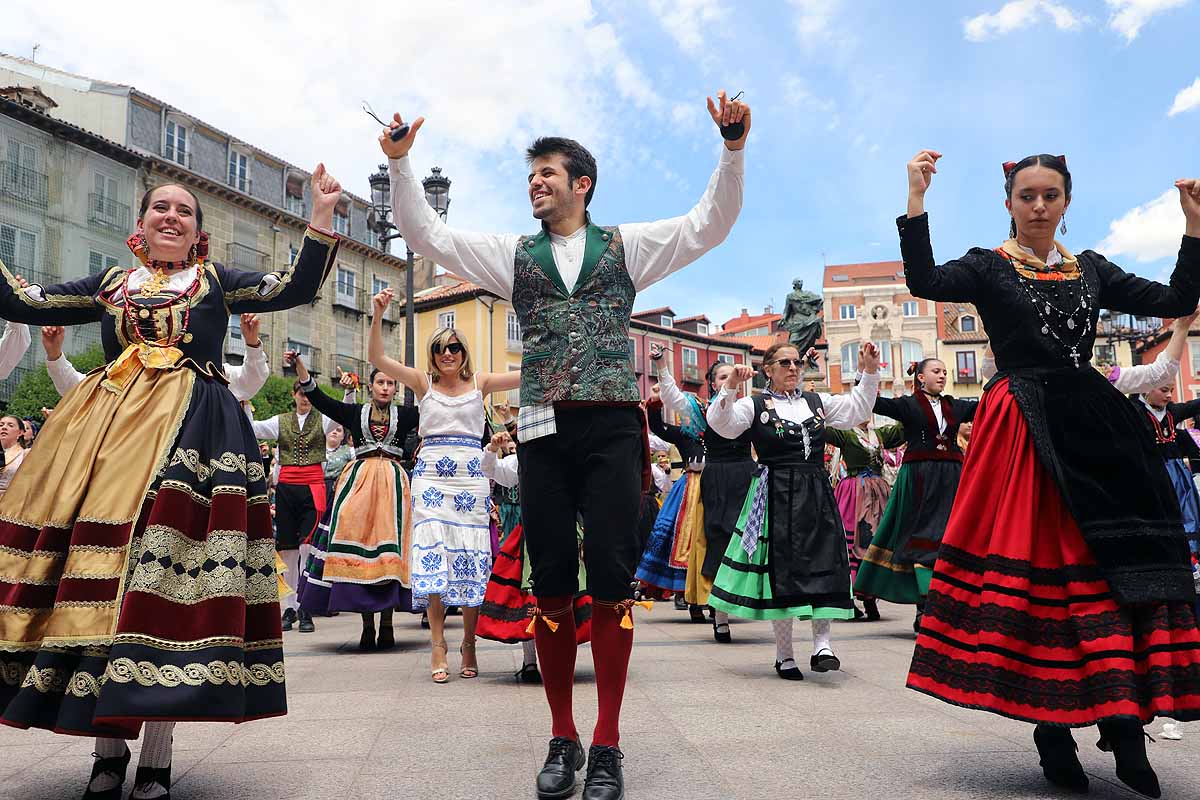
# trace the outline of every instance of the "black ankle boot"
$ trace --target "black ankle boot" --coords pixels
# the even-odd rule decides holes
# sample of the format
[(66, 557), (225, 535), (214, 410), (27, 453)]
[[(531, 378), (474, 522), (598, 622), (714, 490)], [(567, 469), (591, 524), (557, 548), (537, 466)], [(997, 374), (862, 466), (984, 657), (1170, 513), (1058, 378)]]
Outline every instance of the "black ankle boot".
[(358, 647), (359, 651), (368, 652), (376, 649), (376, 631), (372, 615), (363, 615), (363, 626)]
[(154, 800), (170, 800), (171, 766), (163, 768), (138, 767), (135, 776), (134, 789), (130, 796), (131, 800), (137, 800), (141, 795), (138, 790), (143, 787), (149, 788), (148, 784), (157, 784), (167, 791), (165, 793), (154, 796)]
[(865, 621), (879, 621), (881, 617), (876, 599), (872, 597), (868, 598), (864, 598), (863, 603), (866, 616)]
[(550, 742), (548, 754), (543, 767), (537, 776), (536, 787), (537, 797), (542, 800), (549, 800), (573, 796), (577, 783), (576, 772), (584, 766), (584, 755), (581, 744), (576, 740), (560, 737), (553, 737)]
[(92, 780), (104, 773), (110, 773), (119, 779), (114, 788), (103, 791), (93, 791), (89, 788), (86, 788), (81, 800), (120, 800), (128, 765), (131, 758), (131, 751), (127, 748), (122, 756), (107, 758), (96, 757), (89, 780), (89, 787)]
[(1047, 781), (1056, 786), (1075, 792), (1082, 793), (1088, 790), (1089, 780), (1077, 757), (1077, 746), (1068, 728), (1040, 724), (1035, 726), (1034, 737), (1044, 775)]
[(392, 625), (384, 625), (380, 624), (378, 635), (376, 642), (376, 648), (379, 650), (390, 650), (395, 648), (394, 629)]
[(582, 796), (583, 800), (624, 800), (624, 791), (622, 763), (623, 754), (618, 747), (593, 745), (589, 748), (587, 772)]
[(1117, 777), (1128, 786), (1141, 794), (1154, 798), (1161, 797), (1161, 788), (1156, 774), (1149, 763), (1146, 753), (1145, 745), (1147, 736), (1139, 722), (1131, 720), (1109, 720), (1098, 723), (1101, 737), (1097, 744), (1099, 749), (1114, 754)]

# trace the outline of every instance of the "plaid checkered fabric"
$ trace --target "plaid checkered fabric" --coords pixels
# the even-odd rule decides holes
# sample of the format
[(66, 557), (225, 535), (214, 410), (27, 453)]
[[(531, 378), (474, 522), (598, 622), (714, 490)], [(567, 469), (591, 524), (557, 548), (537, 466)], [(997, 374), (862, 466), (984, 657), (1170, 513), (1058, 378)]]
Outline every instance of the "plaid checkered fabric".
[(745, 530), (741, 532), (741, 543), (744, 550), (748, 555), (753, 555), (755, 551), (766, 520), (767, 494), (769, 483), (768, 479), (769, 469), (761, 465), (758, 476), (758, 480), (745, 526)]
[(519, 411), (517, 423), (518, 437), (523, 443), (546, 436), (555, 434), (557, 431), (553, 404), (548, 403), (531, 406), (522, 406)]

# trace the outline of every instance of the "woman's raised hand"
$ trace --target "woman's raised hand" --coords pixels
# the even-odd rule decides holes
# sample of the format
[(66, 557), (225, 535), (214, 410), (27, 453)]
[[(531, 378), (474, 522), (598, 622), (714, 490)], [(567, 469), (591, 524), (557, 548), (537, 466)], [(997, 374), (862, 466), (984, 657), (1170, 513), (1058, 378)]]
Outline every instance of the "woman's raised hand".
[(726, 385), (733, 389), (738, 385), (754, 378), (755, 371), (752, 366), (744, 364), (736, 364), (733, 368), (733, 372), (729, 380)]
[(373, 296), (372, 300), (376, 318), (380, 318), (393, 300), (394, 294), (393, 289), (387, 288)]
[(1200, 179), (1181, 179), (1174, 182), (1180, 193), (1180, 203), (1187, 222), (1188, 236), (1200, 236), (1200, 195)]
[(879, 352), (873, 343), (869, 341), (864, 343), (860, 346), (859, 357), (859, 367), (862, 372), (868, 374), (874, 374), (878, 371), (879, 363)]
[(926, 149), (919, 151), (907, 165), (909, 189), (910, 195), (924, 196), (930, 186), (933, 174), (937, 172), (936, 162), (943, 156), (940, 152)]

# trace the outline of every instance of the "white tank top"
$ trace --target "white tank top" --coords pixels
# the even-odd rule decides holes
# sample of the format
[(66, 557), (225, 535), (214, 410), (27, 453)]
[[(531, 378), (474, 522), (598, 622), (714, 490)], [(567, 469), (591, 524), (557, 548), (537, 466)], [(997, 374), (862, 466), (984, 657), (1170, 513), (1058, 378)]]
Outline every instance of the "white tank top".
[(431, 382), (425, 394), (418, 404), (420, 415), (418, 434), (423, 438), (435, 436), (468, 436), (476, 440), (481, 440), (484, 432), (485, 414), (482, 394), (475, 379), (473, 390), (458, 396), (449, 396), (439, 392)]

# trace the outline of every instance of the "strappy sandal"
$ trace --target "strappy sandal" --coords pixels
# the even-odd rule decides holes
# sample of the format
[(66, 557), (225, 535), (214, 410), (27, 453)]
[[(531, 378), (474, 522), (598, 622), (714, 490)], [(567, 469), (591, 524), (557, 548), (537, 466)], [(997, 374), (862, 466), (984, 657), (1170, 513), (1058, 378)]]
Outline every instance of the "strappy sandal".
[[(433, 682), (437, 684), (444, 684), (448, 682), (449, 678), (449, 671), (448, 666), (432, 668), (431, 673)], [(448, 652), (448, 644), (444, 641), (431, 643), (431, 650), (441, 648), (444, 652)]]
[[(478, 677), (479, 673), (478, 668), (478, 664), (475, 652), (476, 642), (463, 642), (459, 650), (464, 662), (460, 671), (460, 678), (467, 679), (473, 679)], [(471, 657), (475, 662), (475, 666), (468, 666), (466, 663), (466, 650), (471, 652)]]

